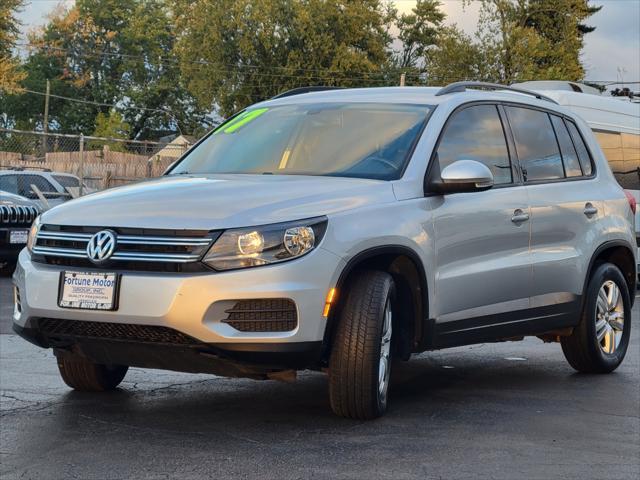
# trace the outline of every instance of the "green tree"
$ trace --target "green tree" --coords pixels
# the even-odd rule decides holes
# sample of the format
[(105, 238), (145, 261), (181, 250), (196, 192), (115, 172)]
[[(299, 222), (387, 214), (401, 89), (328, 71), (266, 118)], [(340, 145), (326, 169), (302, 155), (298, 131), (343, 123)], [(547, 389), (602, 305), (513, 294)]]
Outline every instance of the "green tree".
[(490, 68), (487, 64), (487, 56), (480, 45), (454, 25), (441, 29), (438, 33), (434, 44), (438, 46), (431, 51), (426, 63), (427, 81), (430, 85), (445, 85), (452, 82), (466, 80), (488, 81), (490, 76)]
[[(77, 0), (71, 8), (56, 11), (42, 30), (31, 36), (32, 51), (25, 63), (25, 71), (29, 74), (25, 84), (29, 89), (42, 92), (47, 79), (51, 80), (51, 94), (76, 98), (84, 103), (52, 98), (50, 110), (51, 129), (69, 132), (93, 132), (99, 112), (108, 117), (113, 105), (131, 127), (130, 135), (134, 138), (146, 139), (174, 131), (193, 131), (204, 119), (204, 112), (196, 108), (194, 101), (182, 84), (177, 60), (173, 54), (175, 38), (170, 2), (163, 0)], [(25, 123), (39, 124), (43, 99), (26, 93), (10, 102), (10, 111), (16, 124)]]
[[(125, 122), (121, 114), (112, 109), (107, 115), (101, 112), (97, 116), (95, 122), (96, 126), (92, 136), (114, 139), (120, 139), (125, 140), (130, 137), (131, 126)], [(126, 151), (126, 143), (115, 141), (103, 141), (93, 140), (89, 142), (89, 148), (101, 148), (105, 145), (108, 145), (110, 150), (115, 151)]]
[(480, 16), (478, 35), (482, 48), (486, 52), (493, 69), (493, 76), (497, 81), (506, 82), (541, 79), (580, 80), (584, 75), (584, 69), (580, 61), (580, 52), (583, 46), (583, 36), (595, 29), (584, 24), (584, 20), (600, 9), (589, 4), (589, 0), (480, 0), (482, 4)]
[(402, 44), (402, 48), (396, 58), (397, 67), (404, 70), (409, 69), (420, 69), (426, 64), (429, 49), (437, 44), (438, 36), (442, 29), (442, 23), (446, 16), (439, 8), (442, 4), (437, 0), (418, 0), (415, 6), (409, 14), (403, 14), (398, 18), (397, 27), (399, 31), (398, 38)]
[(25, 77), (24, 73), (20, 71), (17, 60), (13, 58), (12, 50), (15, 45), (19, 32), (19, 23), (15, 15), (23, 4), (23, 0), (0, 0), (0, 94), (4, 92), (11, 93), (18, 91), (20, 82)]
[(178, 39), (176, 51), (181, 61), (182, 76), (188, 79), (187, 86), (203, 109), (218, 108), (222, 115), (227, 116), (249, 104), (264, 99), (291, 88), (310, 85), (356, 86), (383, 84), (386, 80), (383, 73), (389, 64), (391, 37), (389, 30), (392, 10), (380, 0), (341, 1), (337, 0), (222, 0), (215, 2), (204, 0), (179, 0), (175, 7)]

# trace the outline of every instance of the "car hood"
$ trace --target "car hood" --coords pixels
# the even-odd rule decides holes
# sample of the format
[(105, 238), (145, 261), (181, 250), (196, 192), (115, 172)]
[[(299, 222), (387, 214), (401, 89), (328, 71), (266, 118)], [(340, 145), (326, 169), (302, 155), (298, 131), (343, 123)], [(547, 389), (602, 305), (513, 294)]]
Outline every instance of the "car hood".
[(48, 211), (42, 217), (42, 223), (62, 225), (173, 229), (214, 229), (258, 225), (327, 215), (373, 203), (387, 203), (395, 200), (391, 184), (385, 181), (332, 177), (287, 175), (251, 175), (219, 174), (215, 175), (191, 175), (169, 176), (95, 193), (67, 202)]
[(0, 205), (7, 205), (28, 206), (32, 206), (40, 209), (39, 205), (35, 202), (25, 197), (14, 194), (4, 191), (0, 190)]

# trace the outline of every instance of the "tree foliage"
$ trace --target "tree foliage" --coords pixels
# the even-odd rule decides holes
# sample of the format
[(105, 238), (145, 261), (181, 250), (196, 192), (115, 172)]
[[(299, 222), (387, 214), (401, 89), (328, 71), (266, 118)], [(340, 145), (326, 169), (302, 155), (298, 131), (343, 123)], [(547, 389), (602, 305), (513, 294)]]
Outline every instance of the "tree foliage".
[[(135, 138), (145, 138), (181, 128), (192, 129), (203, 120), (203, 112), (195, 108), (191, 97), (182, 85), (178, 64), (173, 52), (175, 37), (171, 12), (163, 0), (77, 0), (71, 8), (59, 10), (51, 16), (47, 25), (29, 38), (33, 48), (25, 63), (25, 70), (29, 75), (24, 85), (31, 90), (43, 92), (46, 79), (51, 79), (53, 93), (80, 99), (88, 103), (77, 103), (51, 100), (51, 127), (58, 130), (93, 132), (98, 113), (109, 115), (113, 104), (131, 126), (131, 135)], [(16, 121), (37, 124), (43, 99), (24, 94), (13, 102)], [(30, 106), (25, 109), (20, 106), (26, 104)]]
[[(125, 122), (121, 114), (112, 109), (108, 114), (98, 113), (96, 120), (96, 126), (92, 136), (114, 139), (120, 139), (125, 140), (130, 138), (131, 126)], [(89, 149), (99, 149), (106, 145), (113, 151), (126, 151), (126, 143), (115, 141), (107, 142), (92, 140), (88, 144)]]
[(438, 37), (443, 28), (442, 24), (446, 16), (440, 9), (441, 3), (437, 0), (417, 0), (416, 5), (409, 14), (403, 14), (397, 19), (398, 39), (403, 45), (397, 57), (397, 65), (400, 69), (423, 68), (426, 63), (429, 49), (438, 43)]
[(228, 115), (249, 104), (295, 87), (318, 84), (340, 86), (380, 85), (389, 60), (389, 48), (392, 40), (387, 27), (392, 20), (384, 4), (378, 0), (343, 1), (337, 0), (222, 0), (215, 2), (204, 0), (180, 0), (176, 6), (178, 41), (176, 48), (187, 85), (202, 107), (218, 106), (223, 115)]
[(19, 83), (25, 78), (26, 74), (20, 70), (18, 61), (13, 58), (12, 51), (19, 34), (19, 23), (16, 18), (16, 14), (23, 4), (23, 0), (0, 0), (0, 94), (4, 92), (9, 93), (13, 93), (19, 90)]
[(486, 56), (485, 60), (492, 70), (491, 74), (496, 81), (505, 82), (544, 79), (580, 80), (584, 75), (584, 69), (580, 61), (580, 52), (583, 46), (583, 35), (593, 30), (582, 23), (600, 8), (590, 6), (589, 0), (480, 0), (482, 4), (479, 23), (478, 36), (482, 50)]
[[(580, 80), (585, 74), (579, 58), (584, 36), (594, 29), (586, 22), (599, 9), (586, 0), (481, 0), (481, 13), (476, 34), (467, 35), (454, 25), (446, 25), (440, 0), (417, 0), (412, 11), (399, 15), (392, 0), (76, 0), (72, 7), (59, 7), (50, 17), (46, 26), (29, 36), (30, 50), (17, 69), (12, 50), (19, 29), (14, 15), (23, 0), (0, 0), (0, 87), (14, 89), (14, 94), (0, 96), (0, 110), (7, 125), (25, 129), (42, 129), (44, 98), (34, 92), (44, 92), (47, 79), (51, 85), (49, 131), (96, 133), (147, 140), (172, 132), (197, 133), (210, 126), (212, 114), (227, 116), (249, 105), (295, 87), (314, 85), (350, 87), (397, 85), (401, 73), (407, 74), (407, 83), (440, 85), (463, 79), (509, 82), (537, 79)], [(17, 86), (25, 87), (24, 93), (15, 93)]]

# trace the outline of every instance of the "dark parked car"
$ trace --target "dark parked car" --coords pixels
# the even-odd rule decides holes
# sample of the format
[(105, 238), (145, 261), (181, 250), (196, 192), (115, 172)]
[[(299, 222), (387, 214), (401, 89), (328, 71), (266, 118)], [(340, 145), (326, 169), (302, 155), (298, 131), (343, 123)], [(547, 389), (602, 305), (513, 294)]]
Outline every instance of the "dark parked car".
[(29, 229), (31, 225), (40, 212), (40, 209), (35, 202), (20, 196), (9, 193), (4, 191), (0, 191), (0, 271), (11, 270), (17, 258), (19, 251), (26, 245)]

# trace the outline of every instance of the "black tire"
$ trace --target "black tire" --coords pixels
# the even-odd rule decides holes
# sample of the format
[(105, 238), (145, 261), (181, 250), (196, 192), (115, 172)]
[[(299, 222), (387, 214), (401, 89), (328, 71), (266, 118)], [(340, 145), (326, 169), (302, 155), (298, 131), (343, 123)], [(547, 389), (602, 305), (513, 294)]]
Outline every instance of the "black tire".
[(339, 416), (361, 420), (377, 418), (387, 410), (389, 377), (392, 361), (391, 335), (393, 327), (388, 332), (389, 356), (387, 362), (386, 386), (381, 394), (379, 387), (379, 371), (381, 359), (381, 344), (385, 322), (385, 310), (388, 305), (392, 309), (395, 298), (394, 280), (388, 273), (377, 271), (364, 271), (356, 274), (344, 290), (346, 295), (338, 313), (337, 324), (329, 364), (329, 392), (331, 408)]
[(125, 376), (129, 366), (104, 365), (94, 363), (78, 355), (65, 352), (56, 354), (59, 371), (62, 378), (67, 385), (75, 390), (89, 392), (99, 392), (113, 390), (118, 386)]
[[(595, 267), (588, 285), (580, 322), (571, 335), (566, 337), (561, 337), (561, 344), (564, 355), (570, 365), (576, 370), (583, 373), (609, 373), (616, 369), (624, 359), (629, 343), (631, 323), (631, 304), (628, 286), (622, 273), (616, 266), (610, 263), (603, 263)], [(613, 281), (620, 291), (624, 315), (624, 324), (619, 344), (612, 353), (606, 353), (601, 346), (596, 333), (596, 307), (599, 293), (602, 286), (609, 281)]]
[(15, 269), (16, 265), (16, 261), (14, 260), (10, 260), (8, 261), (0, 261), (0, 277), (10, 277), (13, 273)]

